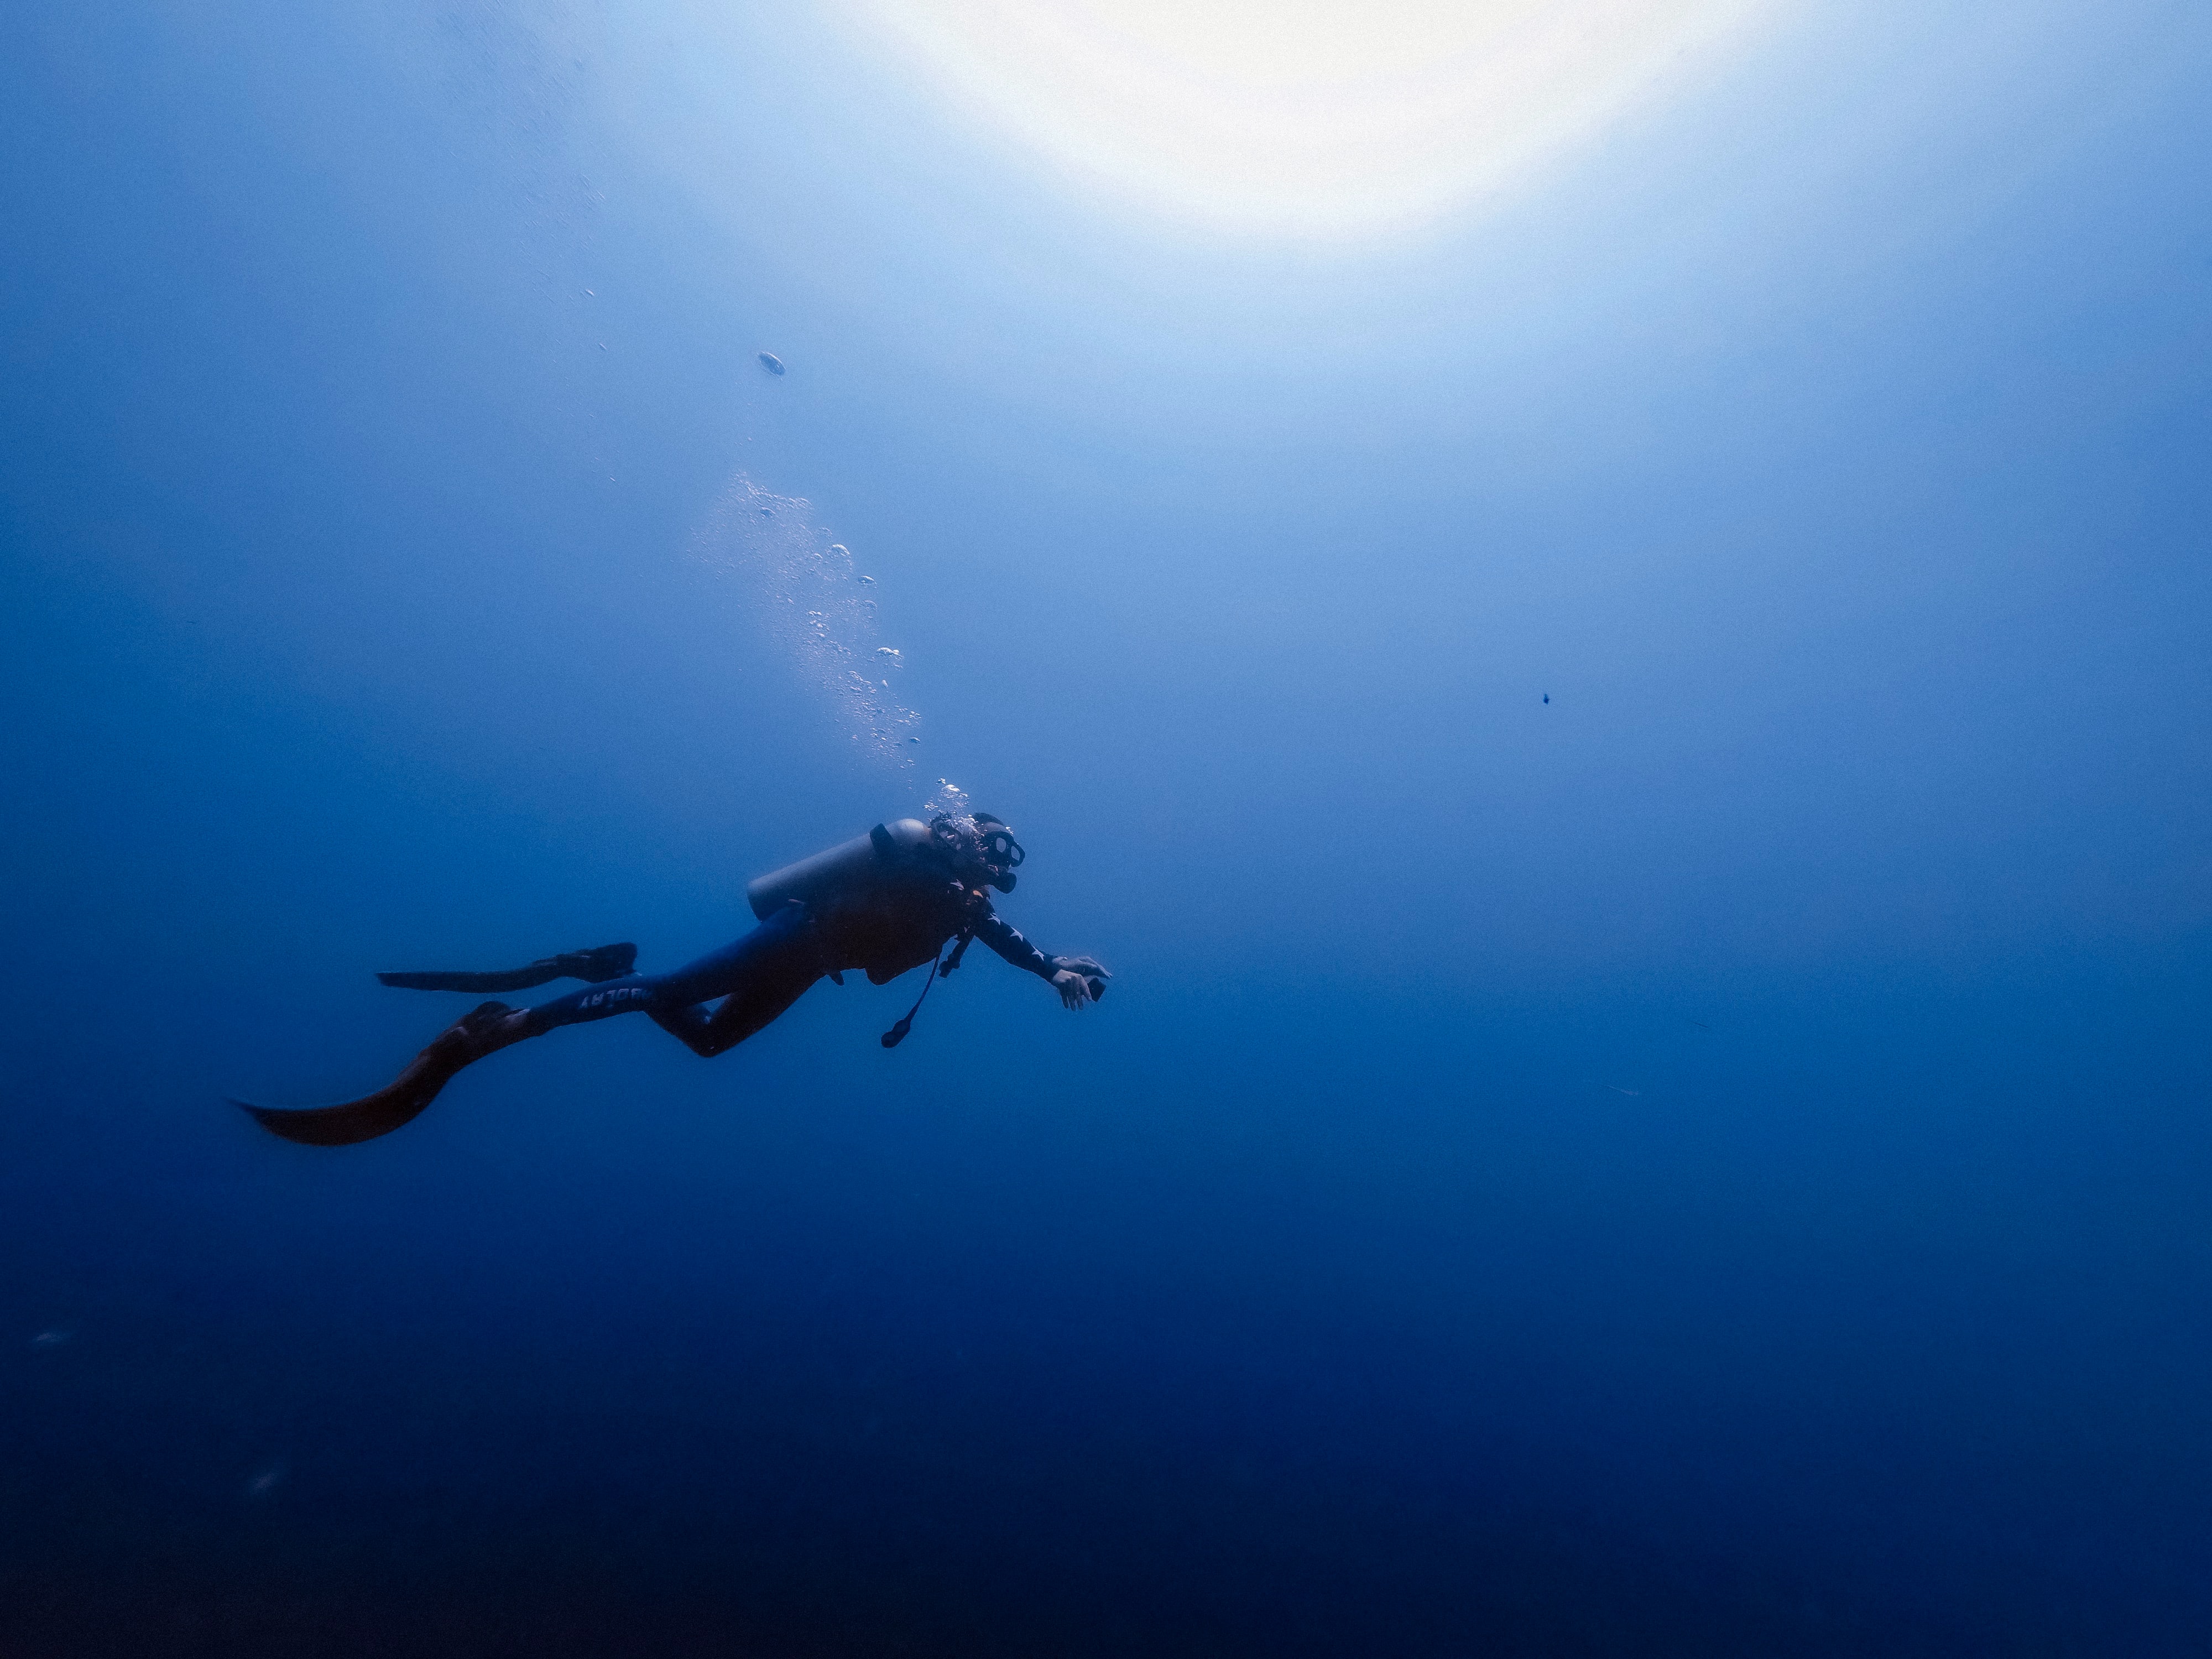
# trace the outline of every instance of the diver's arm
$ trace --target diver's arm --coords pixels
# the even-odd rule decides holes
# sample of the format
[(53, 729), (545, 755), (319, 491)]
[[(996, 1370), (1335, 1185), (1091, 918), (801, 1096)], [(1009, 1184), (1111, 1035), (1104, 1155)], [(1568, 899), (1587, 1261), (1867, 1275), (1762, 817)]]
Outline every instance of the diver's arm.
[(975, 923), (975, 935), (1008, 963), (1047, 980), (1060, 994), (1065, 1006), (1076, 1010), (1102, 996), (1109, 974), (1103, 966), (1089, 957), (1065, 957), (1050, 956), (1039, 951), (1018, 930), (994, 912), (987, 914)]
[(1057, 970), (1053, 960), (1040, 951), (1017, 929), (994, 912), (986, 911), (972, 923), (975, 936), (1010, 964), (1051, 981)]

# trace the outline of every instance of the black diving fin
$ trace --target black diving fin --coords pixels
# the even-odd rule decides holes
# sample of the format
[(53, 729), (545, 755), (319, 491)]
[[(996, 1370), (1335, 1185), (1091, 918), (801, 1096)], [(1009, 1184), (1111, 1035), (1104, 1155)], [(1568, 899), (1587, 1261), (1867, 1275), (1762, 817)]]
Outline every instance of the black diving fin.
[(627, 976), (633, 969), (638, 947), (633, 943), (618, 943), (539, 959), (519, 969), (493, 972), (416, 971), (380, 972), (375, 975), (386, 987), (490, 994), (532, 988), (565, 977), (596, 983)]
[(521, 1033), (508, 1036), (501, 1028), (511, 1010), (504, 1003), (486, 1002), (439, 1035), (387, 1087), (354, 1101), (320, 1108), (284, 1109), (264, 1107), (234, 1098), (232, 1102), (273, 1134), (301, 1144), (324, 1146), (351, 1145), (374, 1139), (401, 1127), (427, 1109), (452, 1077), (471, 1062), (519, 1038)]

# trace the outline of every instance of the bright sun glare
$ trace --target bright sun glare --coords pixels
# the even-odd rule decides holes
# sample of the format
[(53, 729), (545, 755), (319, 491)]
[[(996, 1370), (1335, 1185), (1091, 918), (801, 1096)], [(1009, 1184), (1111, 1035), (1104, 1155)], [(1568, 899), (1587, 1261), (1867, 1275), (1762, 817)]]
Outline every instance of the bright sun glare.
[(1776, 0), (842, 0), (838, 9), (871, 39), (892, 44), (960, 105), (1069, 173), (1178, 216), (1243, 230), (1336, 240), (1418, 226), (1505, 188), (1534, 167), (1709, 60)]

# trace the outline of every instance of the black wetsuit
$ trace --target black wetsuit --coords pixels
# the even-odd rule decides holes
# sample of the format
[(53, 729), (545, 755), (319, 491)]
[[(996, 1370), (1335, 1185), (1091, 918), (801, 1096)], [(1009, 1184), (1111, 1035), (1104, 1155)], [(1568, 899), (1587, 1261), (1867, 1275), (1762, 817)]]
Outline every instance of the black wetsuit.
[[(995, 913), (983, 890), (918, 867), (900, 872), (900, 878), (812, 906), (792, 902), (736, 941), (666, 975), (635, 975), (590, 987), (528, 1011), (531, 1032), (640, 1011), (704, 1057), (721, 1054), (773, 1022), (817, 980), (859, 969), (878, 985), (935, 959), (948, 939), (970, 934), (1012, 964), (1051, 981), (1060, 966)], [(711, 1012), (704, 1005), (724, 999)]]

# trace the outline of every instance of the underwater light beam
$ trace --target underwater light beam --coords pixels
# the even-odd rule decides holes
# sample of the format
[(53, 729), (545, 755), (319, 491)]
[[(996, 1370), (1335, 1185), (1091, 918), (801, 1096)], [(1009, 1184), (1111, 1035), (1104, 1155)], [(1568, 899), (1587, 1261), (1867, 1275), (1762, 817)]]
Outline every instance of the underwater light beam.
[(1337, 241), (1416, 228), (1507, 190), (1556, 155), (1705, 68), (1784, 0), (829, 0), (834, 15), (877, 47), (889, 46), (958, 108), (1073, 178), (1175, 216), (1240, 231)]

